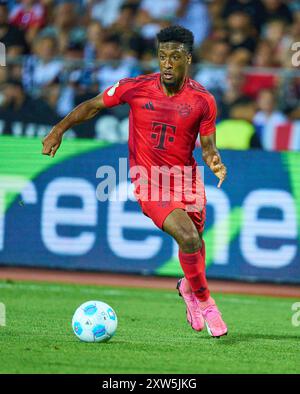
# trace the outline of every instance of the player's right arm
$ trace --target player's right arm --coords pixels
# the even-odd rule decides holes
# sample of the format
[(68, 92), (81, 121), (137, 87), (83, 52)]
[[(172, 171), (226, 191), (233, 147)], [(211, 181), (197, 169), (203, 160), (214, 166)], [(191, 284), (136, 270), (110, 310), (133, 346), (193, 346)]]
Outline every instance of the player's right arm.
[(104, 93), (102, 93), (89, 100), (85, 101), (73, 109), (67, 116), (54, 126), (47, 136), (42, 140), (43, 146), (42, 154), (47, 155), (54, 157), (57, 151), (61, 144), (63, 135), (66, 131), (74, 126), (79, 124), (92, 118), (97, 114), (103, 109), (106, 108), (103, 98)]

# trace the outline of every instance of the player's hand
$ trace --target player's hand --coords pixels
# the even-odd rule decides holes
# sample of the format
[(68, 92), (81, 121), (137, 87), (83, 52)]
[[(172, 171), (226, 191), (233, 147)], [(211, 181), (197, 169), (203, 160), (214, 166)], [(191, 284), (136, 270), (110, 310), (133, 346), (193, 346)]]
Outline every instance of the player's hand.
[(56, 153), (56, 152), (60, 146), (62, 139), (62, 133), (54, 126), (53, 128), (48, 135), (44, 138), (42, 142), (43, 146), (42, 154), (45, 155), (49, 155), (47, 156), (54, 157)]
[(221, 158), (217, 155), (214, 155), (210, 165), (210, 168), (219, 179), (220, 180), (217, 187), (220, 188), (223, 182), (226, 178), (227, 174), (227, 169), (225, 165), (221, 162)]

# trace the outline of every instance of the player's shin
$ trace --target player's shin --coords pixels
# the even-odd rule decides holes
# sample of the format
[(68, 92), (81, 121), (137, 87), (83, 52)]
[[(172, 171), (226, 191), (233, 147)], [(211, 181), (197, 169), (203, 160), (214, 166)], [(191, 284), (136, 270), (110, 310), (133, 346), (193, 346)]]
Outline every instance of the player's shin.
[(179, 260), (184, 273), (186, 278), (190, 284), (192, 290), (195, 295), (199, 301), (205, 301), (209, 298), (210, 294), (206, 278), (205, 267), (205, 246), (203, 242), (202, 248), (197, 251), (193, 253), (185, 253), (179, 250)]

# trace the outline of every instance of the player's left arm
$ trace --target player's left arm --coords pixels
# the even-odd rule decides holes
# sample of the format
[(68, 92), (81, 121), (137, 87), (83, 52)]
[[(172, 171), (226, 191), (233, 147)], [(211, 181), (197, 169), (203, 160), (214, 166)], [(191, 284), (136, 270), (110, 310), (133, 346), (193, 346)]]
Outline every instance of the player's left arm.
[(206, 106), (200, 123), (200, 127), (199, 131), (201, 144), (202, 148), (202, 156), (204, 161), (219, 179), (218, 188), (220, 188), (227, 175), (227, 170), (225, 166), (222, 162), (221, 157), (217, 148), (216, 143), (216, 127), (217, 107), (215, 99), (212, 94), (205, 95), (206, 101), (207, 106)]
[(202, 149), (202, 156), (204, 161), (219, 179), (218, 188), (220, 188), (227, 175), (227, 170), (226, 166), (222, 162), (222, 160), (219, 152), (216, 146), (216, 134), (215, 132), (211, 134), (206, 136), (200, 136), (200, 138)]

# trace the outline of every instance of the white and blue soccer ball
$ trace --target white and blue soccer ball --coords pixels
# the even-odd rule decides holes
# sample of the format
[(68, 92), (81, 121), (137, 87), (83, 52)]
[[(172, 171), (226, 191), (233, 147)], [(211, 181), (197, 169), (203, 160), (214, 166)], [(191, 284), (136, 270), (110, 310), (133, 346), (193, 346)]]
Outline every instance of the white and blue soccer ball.
[(116, 332), (118, 322), (116, 312), (107, 304), (100, 301), (88, 301), (78, 307), (74, 314), (72, 321), (72, 327), (75, 334), (79, 339), (85, 342), (107, 342)]

